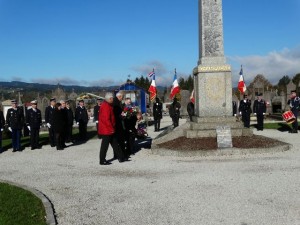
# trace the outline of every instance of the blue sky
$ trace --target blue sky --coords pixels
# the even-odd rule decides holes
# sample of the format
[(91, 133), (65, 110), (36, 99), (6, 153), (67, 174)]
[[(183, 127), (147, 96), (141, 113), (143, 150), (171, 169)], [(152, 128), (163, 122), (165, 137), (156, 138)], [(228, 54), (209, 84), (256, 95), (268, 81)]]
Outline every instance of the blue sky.
[[(175, 67), (178, 77), (187, 77), (198, 62), (198, 0), (175, 0), (171, 1), (161, 0), (28, 0), (0, 0), (0, 81), (7, 81), (17, 80), (22, 81), (55, 84), (59, 82), (66, 85), (105, 86), (124, 84), (129, 74), (132, 79), (146, 74), (155, 68), (157, 85), (171, 85)], [(224, 46), (227, 62), (233, 66), (232, 74), (233, 86), (237, 83), (240, 65), (243, 64), (245, 80), (249, 82), (258, 74), (263, 74), (270, 82), (275, 83), (284, 75), (293, 76), (300, 71), (300, 0), (223, 0)]]

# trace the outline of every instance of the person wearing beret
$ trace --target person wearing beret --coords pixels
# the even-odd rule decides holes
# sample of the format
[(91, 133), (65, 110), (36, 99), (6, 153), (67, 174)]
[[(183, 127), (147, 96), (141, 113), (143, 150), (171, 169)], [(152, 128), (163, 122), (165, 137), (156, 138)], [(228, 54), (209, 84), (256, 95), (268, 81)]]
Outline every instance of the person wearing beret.
[(46, 107), (45, 112), (45, 121), (48, 128), (49, 134), (49, 142), (51, 146), (51, 147), (55, 147), (55, 135), (53, 127), (54, 113), (56, 103), (56, 99), (55, 98), (51, 98), (50, 101), (50, 105)]
[(8, 128), (8, 129), (12, 134), (12, 142), (13, 152), (20, 151), (21, 151), (21, 131), (23, 127), (25, 121), (24, 120), (24, 113), (22, 108), (21, 107), (17, 107), (17, 103), (16, 99), (11, 101), (12, 107), (8, 109), (6, 117), (6, 121)]
[(245, 93), (244, 95), (244, 99), (240, 101), (239, 110), (240, 115), (242, 116), (242, 120), (244, 124), (244, 127), (249, 128), (250, 128), (250, 114), (252, 113), (251, 106), (251, 100), (249, 100), (247, 95)]
[(297, 95), (296, 90), (292, 90), (290, 96), (290, 100), (288, 102), (290, 109), (294, 115), (296, 119), (292, 124), (292, 130), (288, 132), (290, 133), (298, 133), (298, 120), (297, 122), (299, 108), (300, 104), (300, 99)]
[(30, 138), (31, 150), (38, 149), (42, 147), (39, 144), (39, 136), (40, 128), (42, 124), (42, 119), (41, 112), (37, 107), (37, 102), (38, 101), (35, 100), (31, 101), (31, 108), (27, 110), (26, 117), (26, 123), (27, 127), (30, 132)]
[(257, 130), (259, 131), (263, 131), (264, 117), (264, 116), (266, 112), (266, 103), (262, 98), (262, 93), (258, 94), (257, 98), (254, 102), (253, 108), (253, 112), (257, 119)]

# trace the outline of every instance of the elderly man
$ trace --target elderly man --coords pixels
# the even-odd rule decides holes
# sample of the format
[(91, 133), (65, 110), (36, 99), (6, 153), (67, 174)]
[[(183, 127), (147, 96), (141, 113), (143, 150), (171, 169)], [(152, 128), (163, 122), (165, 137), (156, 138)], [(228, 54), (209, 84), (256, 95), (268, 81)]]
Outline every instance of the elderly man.
[(34, 100), (32, 101), (31, 102), (31, 108), (27, 110), (26, 117), (26, 124), (30, 133), (30, 138), (31, 150), (38, 149), (42, 147), (39, 144), (39, 136), (40, 128), (42, 124), (42, 119), (41, 112), (37, 107), (37, 102), (38, 101)]
[(102, 137), (102, 141), (100, 149), (100, 165), (108, 165), (111, 163), (106, 160), (106, 155), (109, 145), (110, 143), (112, 147), (115, 155), (119, 160), (119, 162), (124, 162), (124, 157), (123, 152), (119, 149), (117, 140), (116, 135), (116, 122), (114, 113), (113, 102), (113, 94), (111, 93), (106, 93), (105, 98), (105, 99), (102, 104), (99, 111), (98, 122), (98, 134)]

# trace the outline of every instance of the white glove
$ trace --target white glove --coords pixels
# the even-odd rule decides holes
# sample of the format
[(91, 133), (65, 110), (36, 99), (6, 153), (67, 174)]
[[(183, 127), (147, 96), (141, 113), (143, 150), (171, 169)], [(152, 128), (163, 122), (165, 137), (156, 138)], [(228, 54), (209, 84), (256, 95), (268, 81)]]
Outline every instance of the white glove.
[(12, 128), (10, 127), (8, 127), (8, 129), (11, 133), (12, 132)]
[(236, 114), (233, 115), (236, 116)]
[(254, 115), (257, 115), (257, 113), (254, 113)]
[(51, 128), (51, 124), (49, 123), (46, 124), (48, 128)]
[(94, 122), (98, 123), (98, 120), (97, 120)]
[(265, 115), (265, 113), (262, 114)]
[(27, 127), (30, 132), (30, 126), (27, 126)]
[(1, 133), (3, 130), (3, 128), (1, 128)]
[(241, 116), (242, 114), (242, 112), (238, 112), (240, 113)]
[(76, 122), (77, 125), (79, 125), (79, 122)]

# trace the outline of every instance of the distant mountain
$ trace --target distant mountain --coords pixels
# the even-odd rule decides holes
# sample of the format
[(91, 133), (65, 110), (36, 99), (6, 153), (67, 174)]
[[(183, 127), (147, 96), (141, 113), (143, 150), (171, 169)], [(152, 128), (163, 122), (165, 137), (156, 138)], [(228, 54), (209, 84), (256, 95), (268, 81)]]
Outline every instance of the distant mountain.
[[(93, 92), (114, 91), (120, 87), (118, 86), (101, 87), (97, 86), (90, 87), (74, 85), (67, 86), (69, 85), (63, 85), (59, 84), (55, 85), (49, 84), (29, 83), (19, 81), (15, 81), (7, 82), (0, 81), (0, 90), (9, 90), (9, 89), (25, 91), (46, 92), (54, 90), (58, 87), (62, 88), (62, 89), (67, 92), (71, 92), (74, 90), (76, 93)], [(165, 88), (165, 87), (158, 86), (157, 89), (162, 92)]]

